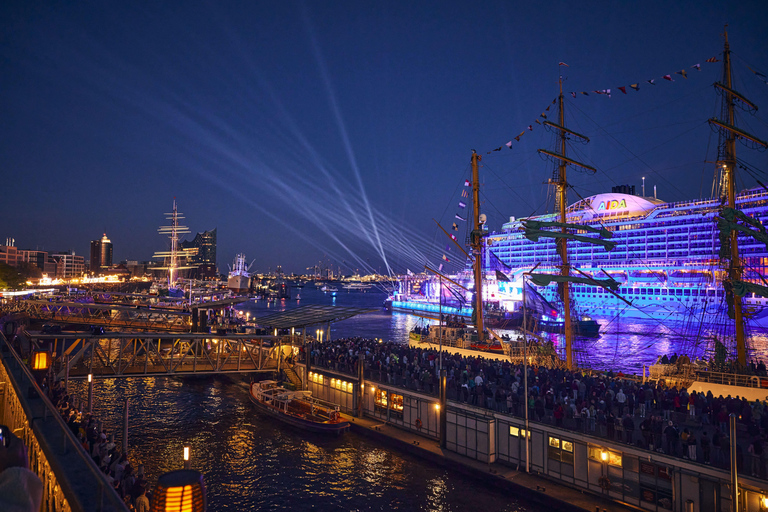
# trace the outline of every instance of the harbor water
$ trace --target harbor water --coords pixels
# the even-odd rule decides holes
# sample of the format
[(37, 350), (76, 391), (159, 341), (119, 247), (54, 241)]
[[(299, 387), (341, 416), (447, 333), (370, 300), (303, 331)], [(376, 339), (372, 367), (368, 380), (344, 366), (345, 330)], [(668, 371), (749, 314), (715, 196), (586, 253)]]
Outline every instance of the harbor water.
[[(210, 511), (288, 510), (295, 511), (363, 511), (368, 510), (447, 511), (489, 510), (515, 512), (541, 512), (543, 507), (530, 504), (477, 478), (433, 464), (350, 432), (339, 438), (315, 435), (288, 427), (257, 411), (248, 398), (247, 382), (223, 376), (137, 378), (97, 380), (94, 384), (94, 414), (101, 419), (109, 432), (121, 432), (124, 400), (130, 397), (129, 444), (130, 461), (145, 465), (148, 480), (152, 486), (159, 475), (182, 467), (183, 446), (190, 446), (192, 467), (205, 474)], [(87, 382), (71, 381), (69, 389), (81, 398), (87, 397)]]

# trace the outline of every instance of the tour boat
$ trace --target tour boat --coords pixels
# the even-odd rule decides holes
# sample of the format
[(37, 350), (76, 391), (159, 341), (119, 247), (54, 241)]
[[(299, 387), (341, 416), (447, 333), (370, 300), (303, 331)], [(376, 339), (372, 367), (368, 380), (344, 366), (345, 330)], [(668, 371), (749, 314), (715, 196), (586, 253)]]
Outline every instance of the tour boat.
[(280, 386), (272, 380), (251, 383), (249, 396), (251, 401), (262, 411), (292, 426), (316, 433), (332, 433), (337, 435), (342, 434), (350, 427), (349, 422), (341, 417), (338, 406), (312, 397), (310, 391), (291, 391)]

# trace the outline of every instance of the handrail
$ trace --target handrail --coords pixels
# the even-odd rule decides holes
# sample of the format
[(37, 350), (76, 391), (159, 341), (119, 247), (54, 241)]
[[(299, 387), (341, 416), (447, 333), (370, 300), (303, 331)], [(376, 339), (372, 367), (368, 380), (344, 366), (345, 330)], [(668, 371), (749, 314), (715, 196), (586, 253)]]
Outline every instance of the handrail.
[[(12, 382), (20, 403), (28, 419), (29, 427), (39, 438), (45, 439), (40, 422), (34, 421), (42, 418), (34, 416), (31, 406), (23, 399), (24, 395), (20, 390), (27, 386), (35, 391), (45, 407), (43, 420), (48, 421), (48, 415), (52, 416), (63, 437), (64, 444), (63, 455), (67, 455), (71, 448), (90, 473), (96, 488), (85, 486), (73, 486), (64, 468), (74, 469), (70, 461), (65, 465), (57, 459), (59, 470), (54, 472), (72, 510), (91, 511), (128, 511), (127, 507), (115, 490), (110, 485), (91, 457), (86, 455), (78, 441), (55, 407), (38, 384), (31, 372), (2, 333), (0, 331), (0, 357)], [(59, 459), (60, 454), (53, 452), (51, 439), (46, 444), (40, 443), (48, 460), (52, 457)], [(15, 363), (16, 370), (21, 372), (20, 379), (12, 372), (11, 363)], [(86, 492), (88, 488), (95, 489), (93, 493)], [(5, 357), (8, 352), (12, 358)], [(24, 378), (28, 382), (21, 382)]]

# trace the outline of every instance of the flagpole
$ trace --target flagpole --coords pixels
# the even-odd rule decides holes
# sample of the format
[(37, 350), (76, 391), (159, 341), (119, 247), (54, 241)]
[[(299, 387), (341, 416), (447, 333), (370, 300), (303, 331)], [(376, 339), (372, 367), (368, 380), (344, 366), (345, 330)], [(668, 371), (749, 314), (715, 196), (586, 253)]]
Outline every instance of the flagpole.
[(528, 338), (527, 337), (527, 311), (526, 300), (525, 279), (526, 273), (522, 273), (522, 277), (523, 291), (522, 289), (523, 303), (523, 324), (524, 354), (524, 393), (525, 429), (525, 437), (526, 472), (530, 474), (530, 466), (529, 443), (528, 439), (529, 425), (528, 396), (528, 370), (527, 347)]
[(443, 369), (442, 360), (443, 360), (442, 353), (442, 349), (443, 331), (442, 326), (443, 322), (442, 305), (442, 274), (439, 277), (439, 315), (440, 313), (439, 322), (439, 375), (442, 375), (442, 367)]

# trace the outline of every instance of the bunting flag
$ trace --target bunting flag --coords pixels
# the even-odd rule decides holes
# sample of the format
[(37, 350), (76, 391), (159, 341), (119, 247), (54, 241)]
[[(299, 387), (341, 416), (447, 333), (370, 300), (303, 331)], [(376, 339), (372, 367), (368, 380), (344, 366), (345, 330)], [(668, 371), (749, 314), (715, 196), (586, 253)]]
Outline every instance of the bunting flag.
[(506, 146), (511, 149), (512, 147), (512, 141), (510, 141), (506, 143)]
[(698, 64), (696, 64), (692, 66), (690, 66), (698, 71), (701, 71), (701, 65), (697, 63)]
[(462, 190), (461, 196), (464, 198), (468, 198), (469, 193), (468, 192), (467, 190)]
[(451, 234), (450, 236), (452, 240), (456, 241), (457, 239), (455, 235)]
[(653, 79), (651, 79), (649, 80), (646, 81), (651, 85), (655, 85), (653, 86), (657, 85), (655, 84), (655, 80)]
[(569, 65), (567, 65), (567, 64), (563, 62), (559, 62), (558, 65), (561, 66), (569, 67)]
[(466, 221), (466, 219), (457, 214), (455, 214), (455, 218), (462, 221)]
[(716, 57), (707, 58), (705, 62), (710, 63), (714, 63), (721, 62)]
[(746, 67), (756, 75), (762, 78), (768, 78), (766, 75), (760, 72), (755, 70), (748, 66)]
[(466, 179), (465, 178), (464, 186), (466, 187), (471, 186), (471, 184), (470, 180)]
[(550, 109), (552, 105), (550, 105), (544, 110), (548, 112)]
[(528, 128), (529, 131), (533, 131), (533, 126), (531, 125), (529, 125)]
[(665, 74), (662, 78), (667, 80), (670, 81), (674, 81), (671, 76), (672, 75), (667, 74), (666, 76)]
[(455, 222), (452, 224), (453, 230), (458, 231), (458, 226)]
[(446, 251), (450, 251), (450, 244), (447, 244), (446, 247)]
[(747, 66), (747, 68), (751, 71), (757, 76), (766, 84), (768, 84), (768, 77), (764, 74), (758, 71), (752, 69), (751, 67)]
[(504, 147), (502, 146), (499, 147), (494, 149), (488, 152), (488, 153), (492, 152), (501, 151), (501, 149)]
[(541, 122), (537, 119), (536, 118), (535, 122), (540, 125), (541, 125)]
[(459, 200), (458, 206), (463, 209), (464, 208), (466, 208), (466, 204), (464, 202), (460, 201)]
[(581, 93), (582, 95), (589, 96), (589, 95), (586, 91), (582, 91)]
[(626, 86), (621, 86), (617, 88), (624, 94), (627, 94), (626, 90)]
[(547, 119), (547, 116), (545, 112), (544, 112), (539, 116), (545, 119)]
[(442, 258), (443, 260), (447, 262), (450, 262), (449, 258), (444, 254), (443, 253)]
[(441, 264), (443, 263), (439, 264), (438, 269), (438, 270), (440, 273), (443, 269), (443, 264)]
[(636, 84), (630, 84), (630, 87), (636, 91), (639, 91), (639, 83), (634, 83)]
[(575, 98), (576, 98), (576, 92), (571, 92), (572, 97)]
[(687, 76), (687, 72), (684, 68), (683, 70), (677, 71), (676, 74), (680, 74), (681, 75), (686, 79), (688, 78)]

